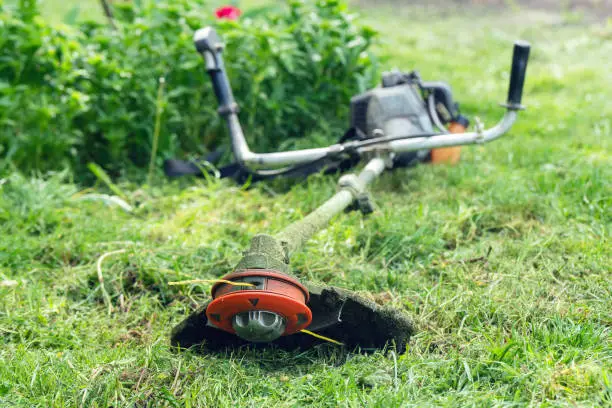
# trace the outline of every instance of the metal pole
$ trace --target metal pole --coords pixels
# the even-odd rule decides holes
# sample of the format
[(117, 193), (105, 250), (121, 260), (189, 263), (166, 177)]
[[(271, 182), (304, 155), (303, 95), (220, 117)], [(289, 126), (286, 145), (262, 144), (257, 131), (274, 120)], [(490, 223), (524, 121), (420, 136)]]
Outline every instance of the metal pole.
[(289, 253), (293, 253), (299, 249), (318, 231), (328, 224), (333, 217), (348, 207), (356, 199), (358, 195), (364, 191), (365, 187), (378, 177), (385, 169), (385, 160), (382, 158), (374, 158), (368, 162), (357, 178), (358, 185), (352, 186), (342, 186), (338, 192), (318, 208), (304, 218), (290, 225), (275, 236), (278, 241), (284, 242)]

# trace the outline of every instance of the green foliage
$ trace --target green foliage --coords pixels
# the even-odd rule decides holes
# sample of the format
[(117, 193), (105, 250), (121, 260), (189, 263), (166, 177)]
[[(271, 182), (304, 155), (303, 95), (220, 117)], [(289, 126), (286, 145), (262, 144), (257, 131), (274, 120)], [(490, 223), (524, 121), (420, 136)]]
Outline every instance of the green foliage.
[[(214, 22), (202, 17), (208, 14), (202, 2), (189, 0), (128, 2), (116, 4), (117, 32), (105, 25), (89, 22), (76, 27), (48, 24), (38, 13), (34, 2), (22, 0), (14, 13), (0, 7), (0, 108), (0, 155), (21, 170), (49, 170), (71, 167), (80, 175), (87, 174), (86, 163), (95, 162), (115, 176), (131, 166), (144, 167), (150, 158), (156, 111), (156, 99), (160, 78), (164, 78), (167, 87), (162, 100), (158, 159), (189, 153), (196, 154), (227, 142), (222, 124), (216, 113), (216, 103), (201, 59), (193, 49), (192, 36), (194, 29), (215, 23), (227, 42), (226, 62), (249, 138), (257, 149), (269, 149), (318, 141), (317, 131), (340, 130), (345, 124), (349, 97), (373, 83), (376, 63), (367, 51), (374, 37), (373, 30), (358, 25), (338, 0), (322, 0), (315, 2), (292, 1), (286, 6), (234, 22)], [(326, 140), (332, 140), (339, 135), (326, 132)]]
[[(344, 4), (336, 0), (317, 1), (313, 7), (301, 1), (290, 1), (287, 12), (271, 14), (265, 25), (255, 19), (237, 23), (229, 21), (222, 23), (220, 28), (227, 45), (228, 72), (243, 112), (243, 125), (251, 136), (253, 145), (260, 149), (288, 148), (292, 146), (313, 130), (330, 130), (343, 131), (347, 123), (348, 104), (351, 97), (371, 86), (376, 80), (375, 62), (372, 55), (367, 52), (375, 36), (373, 29), (355, 25), (354, 16), (346, 13)], [(327, 135), (327, 141), (335, 141), (340, 134)]]

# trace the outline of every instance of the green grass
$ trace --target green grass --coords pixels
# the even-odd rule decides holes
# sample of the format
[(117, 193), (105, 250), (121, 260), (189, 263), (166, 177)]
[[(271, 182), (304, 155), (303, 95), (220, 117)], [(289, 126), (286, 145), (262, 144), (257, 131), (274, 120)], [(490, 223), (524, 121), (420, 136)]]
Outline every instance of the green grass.
[[(418, 68), (425, 79), (450, 81), (466, 114), (479, 116), (489, 126), (503, 113), (496, 103), (504, 100), (512, 40), (523, 37), (534, 44), (524, 100), (529, 107), (510, 134), (489, 146), (465, 148), (458, 167), (421, 167), (387, 174), (372, 188), (380, 209), (366, 219), (356, 213), (342, 214), (292, 261), (300, 277), (359, 290), (403, 308), (413, 317), (419, 330), (406, 353), (396, 359), (389, 352), (344, 355), (332, 346), (303, 353), (247, 351), (205, 357), (189, 351), (176, 353), (169, 348), (169, 330), (208, 297), (208, 287), (170, 288), (166, 282), (190, 277), (215, 278), (230, 270), (253, 233), (274, 232), (316, 207), (334, 191), (336, 178), (319, 176), (294, 185), (282, 182), (245, 191), (229, 182), (183, 180), (179, 183), (165, 183), (160, 175), (154, 189), (123, 183), (118, 186), (135, 209), (131, 214), (98, 201), (85, 200), (65, 175), (29, 179), (15, 174), (1, 181), (0, 203), (0, 406), (284, 406), (609, 406), (612, 401), (612, 290), (610, 244), (612, 159), (609, 151), (612, 132), (612, 82), (607, 62), (612, 52), (611, 26), (570, 22), (526, 10), (485, 15), (477, 9), (451, 15), (406, 6), (400, 10), (383, 7), (368, 11), (367, 20), (381, 31), (387, 67)], [(119, 250), (104, 260), (101, 272), (114, 309), (108, 314), (95, 265), (101, 254)], [(381, 378), (377, 387), (364, 385), (371, 376)], [(103, 184), (95, 193), (111, 193)]]

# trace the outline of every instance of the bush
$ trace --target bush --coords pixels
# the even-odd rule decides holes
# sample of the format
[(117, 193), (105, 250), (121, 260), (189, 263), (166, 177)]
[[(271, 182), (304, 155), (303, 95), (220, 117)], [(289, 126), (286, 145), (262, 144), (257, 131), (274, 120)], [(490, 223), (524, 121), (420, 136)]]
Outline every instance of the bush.
[[(22, 0), (13, 12), (0, 1), (0, 156), (21, 170), (54, 170), (70, 167), (81, 177), (87, 174), (86, 163), (94, 161), (116, 177), (135, 165), (142, 168), (149, 160), (157, 107), (162, 107), (158, 160), (190, 154), (200, 154), (227, 141), (222, 124), (216, 113), (216, 102), (202, 63), (192, 44), (193, 30), (214, 23), (227, 42), (226, 63), (248, 136), (255, 149), (285, 148), (335, 139), (345, 125), (349, 98), (372, 84), (377, 66), (368, 51), (374, 36), (373, 30), (359, 25), (340, 2), (333, 0), (312, 2), (290, 1), (287, 6), (244, 17), (238, 22), (210, 20), (209, 13), (200, 0), (169, 0), (118, 3), (115, 10), (119, 29), (115, 31), (105, 25), (89, 22), (77, 26), (51, 25), (40, 16), (34, 0)], [(159, 93), (160, 77), (165, 81), (163, 92)]]

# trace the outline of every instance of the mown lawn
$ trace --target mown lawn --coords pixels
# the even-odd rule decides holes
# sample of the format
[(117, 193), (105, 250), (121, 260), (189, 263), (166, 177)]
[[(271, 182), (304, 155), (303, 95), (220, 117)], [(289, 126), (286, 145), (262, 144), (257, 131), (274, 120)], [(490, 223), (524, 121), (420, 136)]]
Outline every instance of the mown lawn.
[[(612, 290), (610, 245), (612, 160), (609, 147), (612, 134), (612, 27), (604, 22), (591, 23), (574, 15), (558, 16), (521, 9), (485, 12), (481, 9), (428, 11), (414, 6), (381, 6), (365, 11), (366, 20), (381, 31), (384, 67), (418, 68), (426, 80), (449, 80), (465, 112), (491, 126), (503, 112), (497, 105), (505, 96), (512, 41), (521, 37), (533, 43), (524, 102), (529, 106), (509, 136), (489, 146), (465, 148), (462, 162), (457, 167), (420, 167), (388, 174), (373, 187), (379, 210), (366, 219), (354, 212), (340, 216), (292, 261), (300, 277), (371, 293), (374, 298), (403, 308), (414, 318), (418, 331), (402, 356), (383, 351), (365, 356), (329, 345), (307, 352), (247, 351), (207, 356), (188, 351), (174, 353), (169, 346), (170, 329), (208, 298), (209, 286), (169, 287), (166, 282), (194, 277), (213, 279), (230, 270), (253, 233), (274, 232), (313, 209), (335, 190), (336, 177), (317, 176), (300, 183), (274, 183), (247, 190), (228, 182), (185, 180), (170, 184), (160, 175), (153, 188), (124, 182), (116, 186), (135, 209), (132, 213), (85, 198), (91, 193), (113, 194), (104, 184), (83, 192), (62, 175), (41, 179), (11, 175), (0, 182), (0, 403), (4, 406), (325, 406), (609, 406), (612, 402)], [(101, 290), (97, 264), (104, 254), (99, 270), (113, 305), (110, 313)]]

